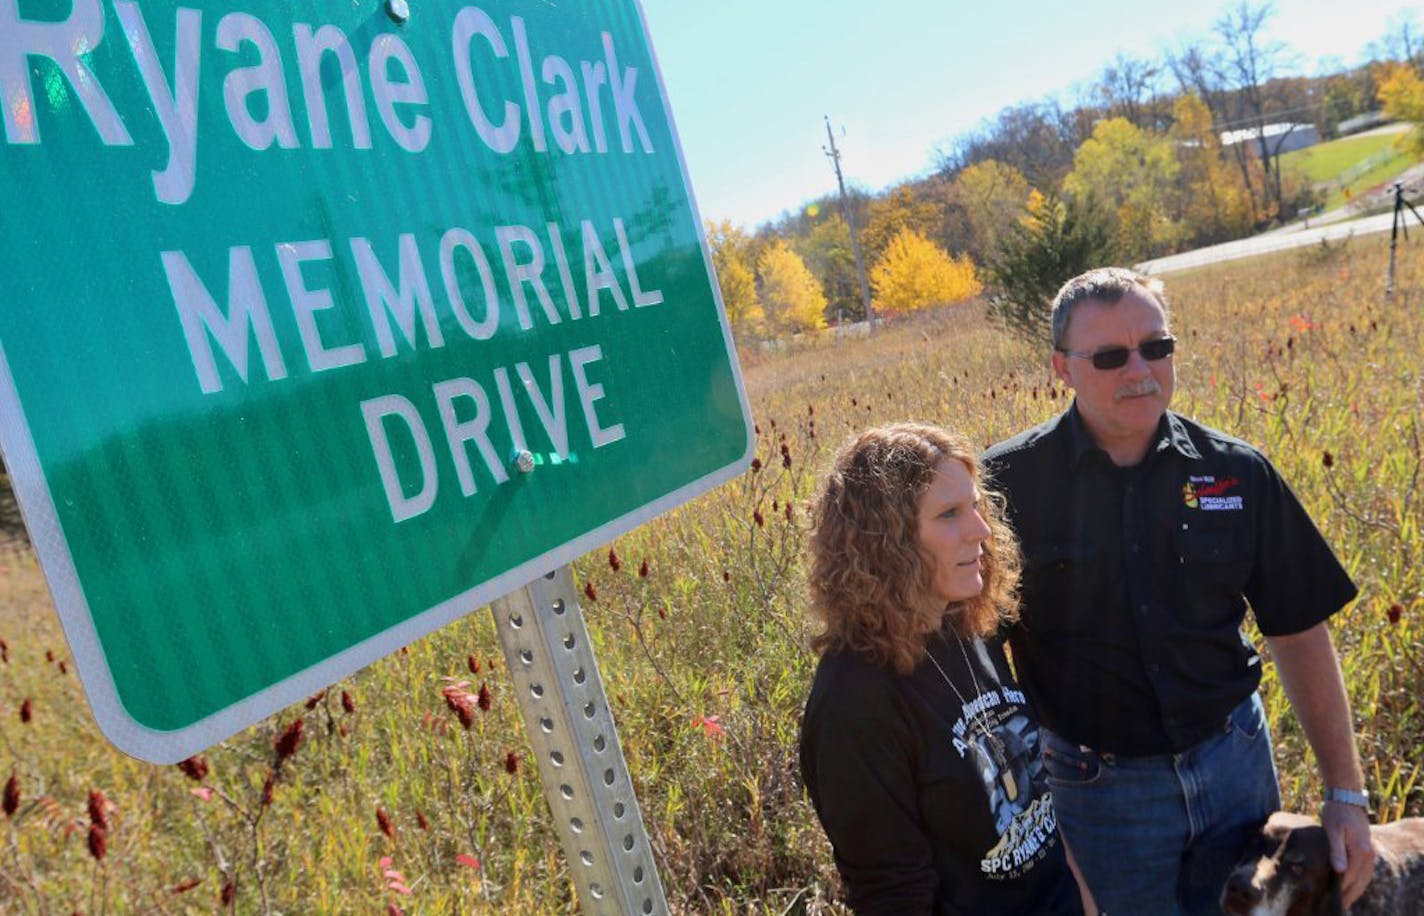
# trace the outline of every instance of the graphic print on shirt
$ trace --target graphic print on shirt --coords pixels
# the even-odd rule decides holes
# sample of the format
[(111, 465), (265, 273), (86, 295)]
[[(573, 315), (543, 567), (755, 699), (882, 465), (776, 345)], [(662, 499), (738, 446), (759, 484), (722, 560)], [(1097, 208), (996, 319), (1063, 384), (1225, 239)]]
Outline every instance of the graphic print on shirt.
[(962, 706), (962, 713), (952, 727), (954, 750), (972, 763), (983, 785), (998, 840), (981, 858), (980, 871), (990, 880), (1006, 880), (1019, 877), (1048, 855), (1056, 842), (1056, 822), (1051, 797), (1042, 785), (1045, 779), (1037, 750), (1039, 738), (1037, 725), (1022, 711), (1027, 702), (1023, 693), (1005, 685), (986, 692)]
[(1191, 475), (1183, 486), (1182, 490), (1184, 502), (1187, 507), (1204, 511), (1240, 511), (1244, 509), (1244, 501), (1242, 495), (1230, 492), (1237, 488), (1241, 482), (1239, 478), (1229, 476), (1219, 479), (1210, 475)]

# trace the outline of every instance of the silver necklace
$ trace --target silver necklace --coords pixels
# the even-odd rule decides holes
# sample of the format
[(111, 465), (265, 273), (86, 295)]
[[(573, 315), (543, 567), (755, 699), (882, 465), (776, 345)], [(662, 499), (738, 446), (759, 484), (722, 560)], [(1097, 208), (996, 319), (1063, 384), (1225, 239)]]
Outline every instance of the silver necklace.
[[(1007, 757), (1003, 742), (987, 725), (987, 713), (980, 709), (977, 714), (968, 714), (969, 702), (927, 648), (926, 655), (947, 685), (951, 688), (967, 715), (972, 728), (977, 727), (998, 771), (998, 780), (1009, 801), (1017, 800), (1019, 789)], [(984, 695), (962, 639), (956, 630), (954, 634), (972, 681), (977, 699)]]

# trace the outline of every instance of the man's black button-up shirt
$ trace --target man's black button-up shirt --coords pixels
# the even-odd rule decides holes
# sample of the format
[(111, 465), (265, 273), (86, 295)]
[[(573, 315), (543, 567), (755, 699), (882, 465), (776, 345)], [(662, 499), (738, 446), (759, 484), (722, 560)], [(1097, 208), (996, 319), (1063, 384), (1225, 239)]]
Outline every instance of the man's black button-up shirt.
[(1260, 658), (1240, 629), (1248, 601), (1260, 631), (1269, 636), (1297, 633), (1323, 621), (1355, 596), (1357, 590), (1292, 492), (1266, 459), (1250, 445), (1168, 411), (1145, 458), (1136, 466), (1119, 468), (1092, 441), (1075, 407), (1050, 421), (992, 447), (984, 456), (992, 485), (1006, 494), (1009, 519), (1023, 545), (1022, 616), (1011, 635), (1016, 669), (1044, 724), (1065, 739), (1105, 752), (1134, 756), (1180, 752), (1221, 730), (1226, 717), (1260, 682)]

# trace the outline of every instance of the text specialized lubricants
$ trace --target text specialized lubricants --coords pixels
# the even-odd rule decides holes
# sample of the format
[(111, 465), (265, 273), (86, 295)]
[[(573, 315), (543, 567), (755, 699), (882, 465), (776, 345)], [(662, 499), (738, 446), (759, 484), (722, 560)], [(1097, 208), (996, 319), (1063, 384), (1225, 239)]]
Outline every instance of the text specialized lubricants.
[[(160, 14), (128, 0), (111, 2), (118, 29), (99, 0), (75, 0), (65, 19), (23, 19), (17, 0), (0, 0), (0, 80), (5, 138), (10, 145), (43, 144), (31, 60), (45, 57), (61, 75), (104, 147), (134, 146), (130, 125), (139, 117), (157, 120), (167, 159), (149, 175), (157, 202), (183, 207), (203, 179), (204, 141), (197, 112), (209, 111), (202, 130), (227, 129), (256, 157), (341, 148), (358, 158), (373, 150), (417, 157), (443, 132), (458, 133), (470, 147), (501, 157), (646, 157), (655, 151), (639, 102), (653, 77), (622, 61), (610, 31), (583, 60), (541, 51), (541, 36), (519, 16), (495, 17), (479, 6), (445, 7), (440, 13), (444, 53), (420, 58), (393, 26), (356, 39), (330, 23), (268, 21), (243, 11), (218, 14), (184, 6)], [(309, 234), (206, 250), (163, 246), (133, 269), (161, 271), (193, 370), (192, 382), (205, 396), (343, 369), (420, 350), (535, 332), (539, 328), (623, 320), (663, 301), (663, 293), (639, 271), (623, 216), (558, 213), (556, 217), (431, 227), (413, 213), (410, 225), (322, 238)], [(421, 392), (375, 394), (350, 405), (365, 430), (392, 520), (403, 522), (429, 510), (442, 490), (435, 466), (436, 451), (447, 451), (456, 476), (442, 491), (464, 495), (509, 481), (510, 458), (494, 442), (527, 443), (520, 414), (536, 416), (556, 457), (605, 446), (626, 437), (615, 391), (604, 390), (603, 347), (592, 341), (434, 381)], [(148, 111), (120, 111), (91, 57), (105, 42), (118, 46), (147, 94)], [(431, 104), (429, 87), (438, 81), (460, 104), (441, 110)]]

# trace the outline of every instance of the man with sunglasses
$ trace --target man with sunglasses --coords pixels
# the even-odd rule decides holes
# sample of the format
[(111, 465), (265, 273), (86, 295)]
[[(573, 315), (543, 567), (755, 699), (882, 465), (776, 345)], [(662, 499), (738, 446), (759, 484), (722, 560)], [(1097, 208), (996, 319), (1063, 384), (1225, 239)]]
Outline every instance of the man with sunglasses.
[(1221, 889), (1239, 853), (1280, 801), (1269, 735), (1258, 696), (1262, 658), (1240, 631), (1248, 603), (1319, 766), (1327, 798), (1322, 813), (1347, 907), (1369, 884), (1374, 855), (1368, 836), (1367, 802), (1342, 676), (1325, 620), (1356, 596), (1356, 589), (1298, 501), (1265, 457), (1246, 443), (1168, 411), (1175, 383), (1172, 337), (1161, 282), (1118, 267), (1086, 272), (1065, 284), (1054, 299), (1051, 321), (1054, 372), (1076, 395), (1067, 412), (991, 448), (984, 458), (1023, 544), (1022, 616), (1011, 635), (1015, 667), (1043, 722), (1043, 757), (1062, 830), (1099, 905), (1110, 915), (1218, 913)]

